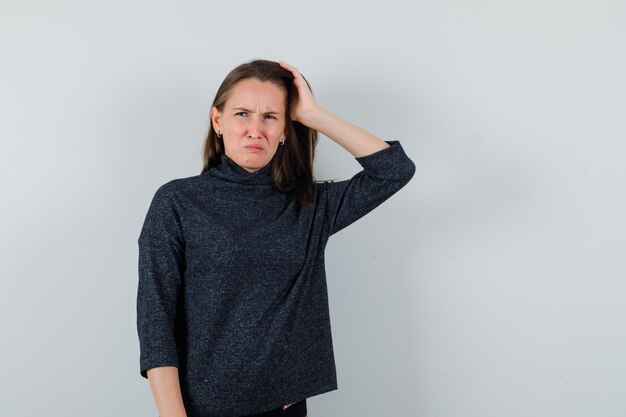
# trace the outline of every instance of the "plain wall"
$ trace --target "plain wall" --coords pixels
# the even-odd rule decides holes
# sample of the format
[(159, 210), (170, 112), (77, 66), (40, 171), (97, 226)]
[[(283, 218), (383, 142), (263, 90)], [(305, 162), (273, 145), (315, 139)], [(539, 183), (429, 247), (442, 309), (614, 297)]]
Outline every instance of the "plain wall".
[[(418, 168), (412, 182), (377, 209), (330, 239), (327, 249), (327, 272), (339, 390), (308, 399), (309, 417), (374, 416), (463, 417), (609, 417), (626, 415), (625, 251), (626, 173), (623, 163), (626, 153), (626, 7), (624, 1), (365, 1), (265, 2), (189, 1), (0, 1), (0, 139), (1, 222), (0, 307), (1, 340), (0, 414), (4, 416), (157, 416), (148, 382), (139, 375), (139, 350), (136, 329), (137, 239), (149, 202), (158, 186), (172, 179), (198, 174), (211, 101), (220, 82), (232, 67), (254, 58), (283, 59), (299, 68), (311, 83), (318, 102), (332, 112), (388, 140), (399, 140)], [(353, 156), (330, 140), (321, 136), (315, 175), (321, 179), (347, 179), (361, 170)]]

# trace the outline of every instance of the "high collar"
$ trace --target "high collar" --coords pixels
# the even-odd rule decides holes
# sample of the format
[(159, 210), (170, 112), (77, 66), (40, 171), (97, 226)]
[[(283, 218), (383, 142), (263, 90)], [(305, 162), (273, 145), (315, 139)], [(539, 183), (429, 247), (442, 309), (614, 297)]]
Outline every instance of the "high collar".
[(220, 161), (219, 165), (212, 167), (207, 173), (214, 177), (222, 179), (226, 181), (249, 185), (263, 185), (272, 184), (272, 171), (271, 162), (254, 172), (249, 172), (235, 162), (223, 153), (218, 156)]

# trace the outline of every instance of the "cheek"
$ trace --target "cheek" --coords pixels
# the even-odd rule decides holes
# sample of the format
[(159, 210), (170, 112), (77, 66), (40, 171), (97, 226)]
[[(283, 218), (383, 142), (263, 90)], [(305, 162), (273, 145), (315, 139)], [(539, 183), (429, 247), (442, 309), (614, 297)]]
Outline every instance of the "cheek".
[(245, 124), (240, 120), (235, 119), (229, 124), (229, 128), (231, 132), (235, 133), (239, 133), (245, 131)]
[(276, 125), (269, 127), (268, 131), (272, 137), (280, 137), (280, 136), (282, 132), (281, 127), (277, 125)]
[(283, 123), (274, 123), (270, 128), (273, 135), (273, 136), (277, 136), (280, 138), (284, 132), (285, 130), (285, 124)]

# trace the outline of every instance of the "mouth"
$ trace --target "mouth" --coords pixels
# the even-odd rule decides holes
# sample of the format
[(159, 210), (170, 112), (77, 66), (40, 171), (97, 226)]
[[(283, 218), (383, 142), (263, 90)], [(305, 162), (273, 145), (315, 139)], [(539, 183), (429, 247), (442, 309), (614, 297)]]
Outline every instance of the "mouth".
[(259, 146), (249, 145), (250, 146), (245, 146), (245, 150), (246, 149), (251, 152), (259, 152), (263, 150), (263, 148)]

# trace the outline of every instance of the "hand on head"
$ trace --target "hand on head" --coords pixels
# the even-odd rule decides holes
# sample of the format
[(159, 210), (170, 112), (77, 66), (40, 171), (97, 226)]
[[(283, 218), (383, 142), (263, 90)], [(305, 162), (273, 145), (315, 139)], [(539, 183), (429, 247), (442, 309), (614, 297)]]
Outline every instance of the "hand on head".
[(284, 68), (290, 71), (294, 77), (294, 81), (293, 81), (297, 95), (292, 101), (290, 108), (290, 115), (291, 119), (304, 124), (308, 126), (308, 122), (315, 111), (317, 110), (318, 106), (306, 81), (296, 67), (292, 66), (281, 60), (277, 62)]

